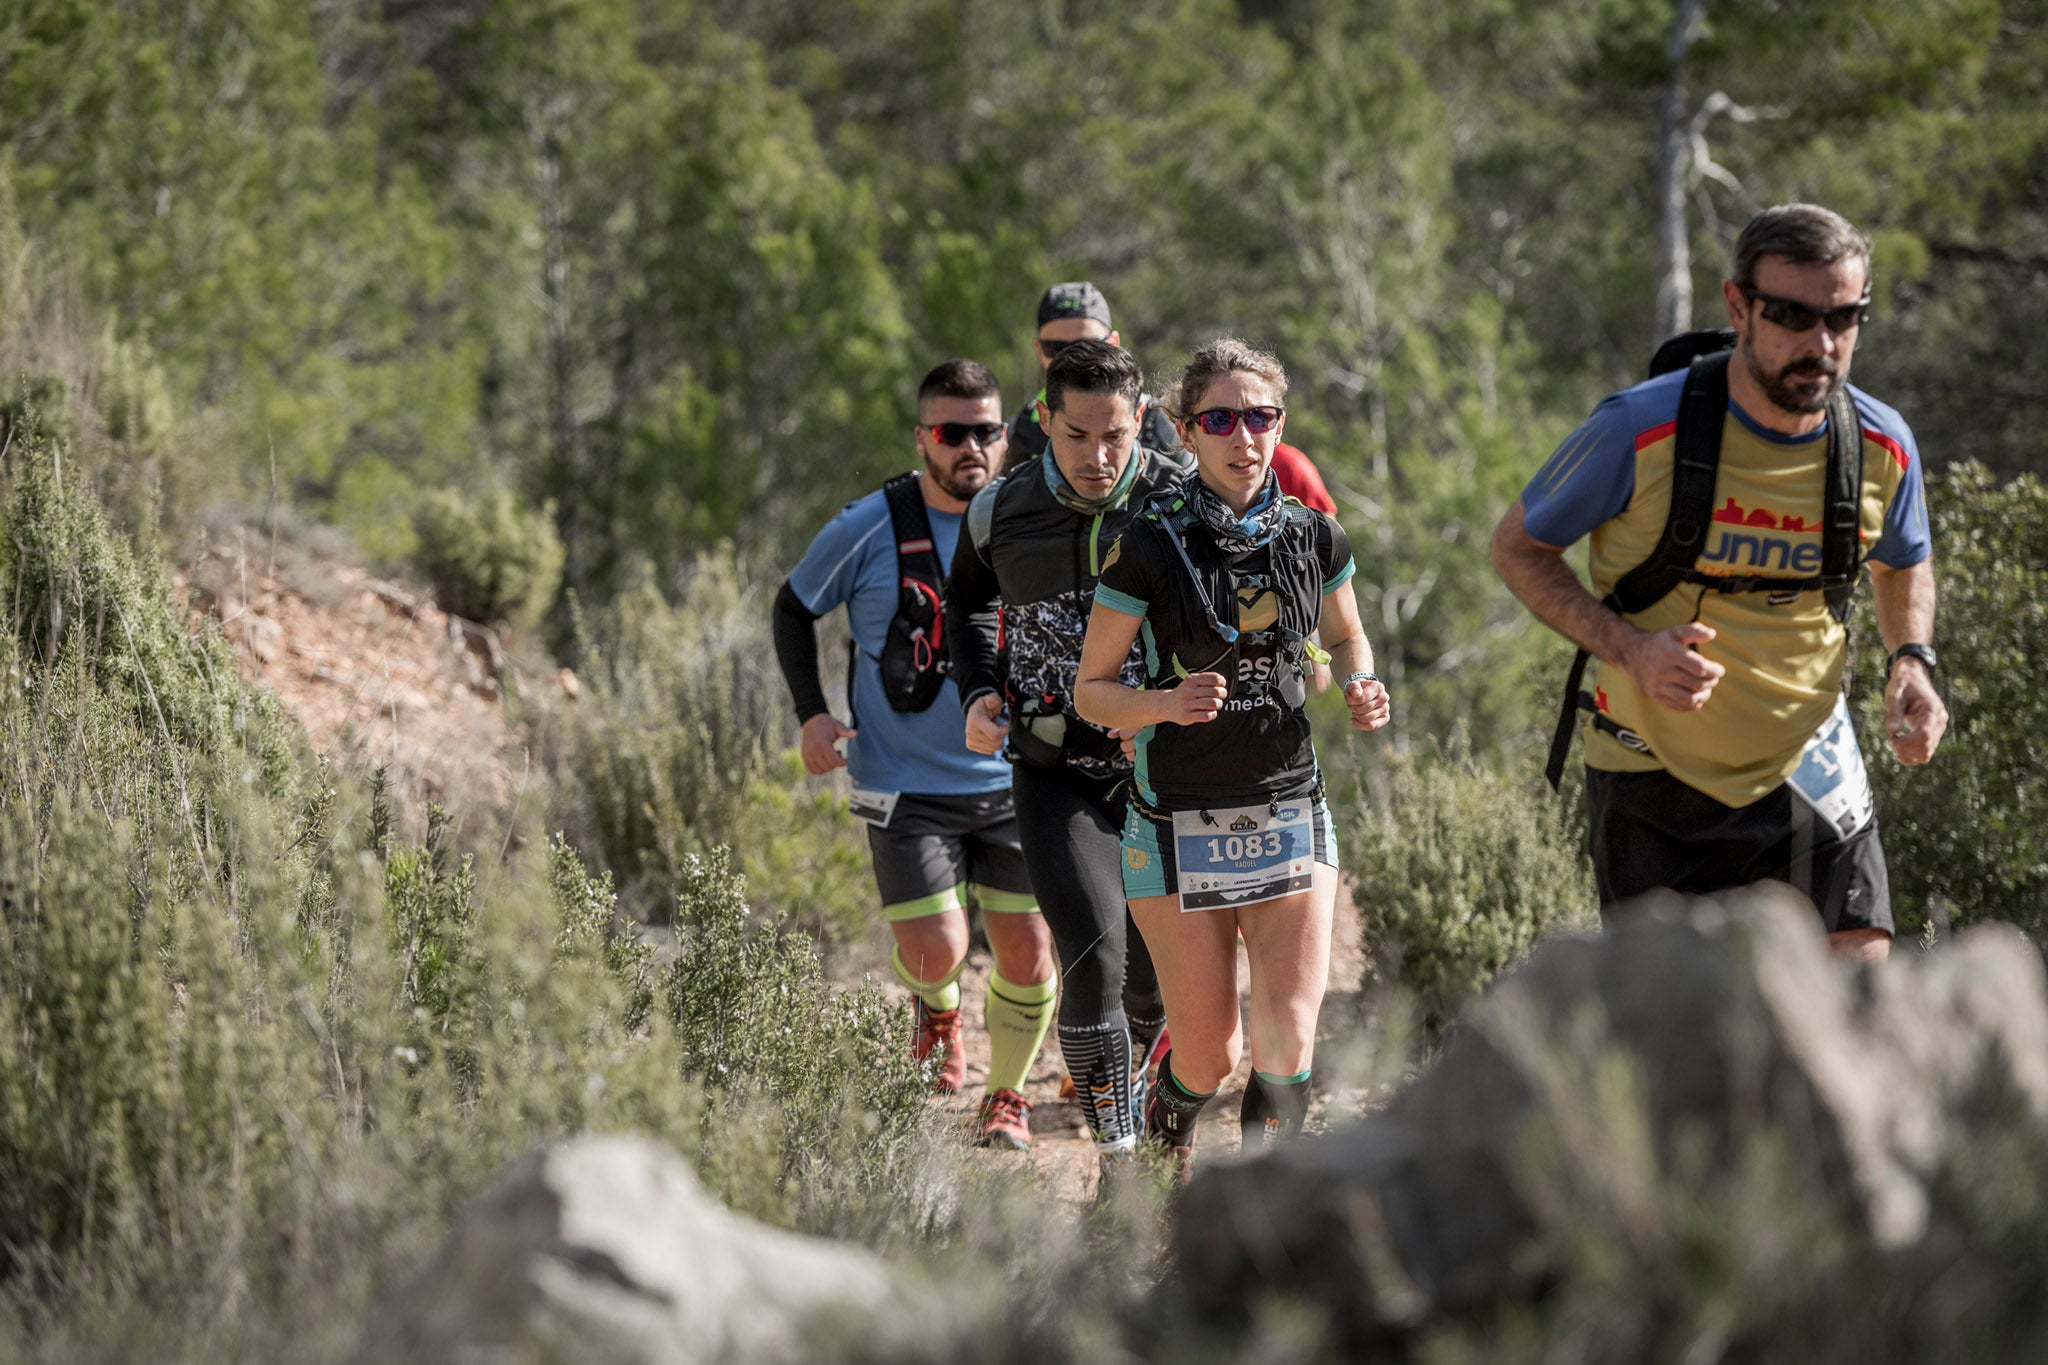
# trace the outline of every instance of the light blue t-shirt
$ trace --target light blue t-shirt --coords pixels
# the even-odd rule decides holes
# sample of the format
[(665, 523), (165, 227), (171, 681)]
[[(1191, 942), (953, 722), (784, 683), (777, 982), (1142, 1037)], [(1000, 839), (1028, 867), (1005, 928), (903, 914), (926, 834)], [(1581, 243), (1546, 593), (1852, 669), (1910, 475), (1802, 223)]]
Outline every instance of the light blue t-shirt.
[[(935, 795), (955, 795), (1005, 790), (1010, 786), (1010, 766), (999, 757), (975, 754), (964, 744), (964, 717), (956, 684), (948, 678), (930, 707), (915, 713), (895, 712), (883, 693), (878, 658), (898, 604), (900, 578), (886, 497), (879, 490), (848, 505), (819, 534), (788, 578), (792, 590), (808, 610), (819, 617), (844, 604), (859, 656), (853, 675), (853, 723), (859, 734), (848, 742), (849, 771), (854, 785), (865, 789)], [(941, 565), (951, 563), (963, 516), (926, 508), (934, 543)]]

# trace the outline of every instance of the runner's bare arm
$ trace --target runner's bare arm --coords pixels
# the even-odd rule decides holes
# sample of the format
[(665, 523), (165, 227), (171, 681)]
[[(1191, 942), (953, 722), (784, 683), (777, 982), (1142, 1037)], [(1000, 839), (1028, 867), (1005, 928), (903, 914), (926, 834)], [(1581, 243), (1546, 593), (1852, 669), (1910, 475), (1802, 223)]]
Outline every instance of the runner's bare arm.
[(1503, 517), (1491, 541), (1492, 560), (1503, 581), (1540, 621), (1599, 659), (1625, 671), (1652, 701), (1674, 710), (1689, 711), (1704, 705), (1725, 669), (1691, 647), (1714, 639), (1715, 631), (1696, 621), (1654, 632), (1642, 632), (1601, 604), (1563, 560), (1565, 548), (1538, 541), (1525, 530), (1523, 504), (1519, 498)]
[(1097, 603), (1093, 607), (1084, 641), (1074, 689), (1074, 709), (1084, 719), (1111, 730), (1135, 730), (1154, 723), (1195, 724), (1215, 719), (1227, 694), (1227, 683), (1220, 673), (1196, 672), (1171, 689), (1133, 689), (1122, 684), (1118, 677), (1141, 625), (1141, 619)]
[[(1925, 763), (1934, 755), (1950, 719), (1927, 668), (1909, 655), (1896, 661), (1886, 682), (1887, 736), (1900, 763), (1911, 766)], [(1931, 559), (1901, 570), (1874, 561), (1870, 561), (1874, 601), (1880, 631), (1888, 652), (1905, 643), (1932, 643), (1936, 609), (1936, 585)]]
[[(1348, 581), (1323, 596), (1320, 620), (1332, 662), (1330, 671), (1340, 679), (1356, 673), (1375, 671), (1374, 656), (1360, 618), (1352, 584)], [(1383, 682), (1362, 680), (1344, 685), (1344, 696), (1354, 728), (1376, 730), (1390, 719), (1390, 701)]]

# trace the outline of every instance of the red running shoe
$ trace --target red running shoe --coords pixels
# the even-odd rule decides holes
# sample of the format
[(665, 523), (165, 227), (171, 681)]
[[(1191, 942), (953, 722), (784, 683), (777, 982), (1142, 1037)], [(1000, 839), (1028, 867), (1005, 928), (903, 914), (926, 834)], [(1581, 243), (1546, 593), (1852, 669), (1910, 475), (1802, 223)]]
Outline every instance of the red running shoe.
[(977, 1146), (1005, 1148), (1011, 1150), (1027, 1150), (1032, 1142), (1028, 1121), (1031, 1107), (1016, 1090), (1001, 1088), (988, 1093), (983, 1099), (980, 1114), (980, 1125), (976, 1140)]
[(925, 1062), (936, 1049), (944, 1048), (941, 1063), (933, 1081), (936, 1092), (949, 1094), (956, 1092), (965, 1084), (966, 1062), (961, 1038), (960, 1010), (932, 1011), (921, 1000), (913, 995), (917, 1031), (912, 1050), (914, 1061)]

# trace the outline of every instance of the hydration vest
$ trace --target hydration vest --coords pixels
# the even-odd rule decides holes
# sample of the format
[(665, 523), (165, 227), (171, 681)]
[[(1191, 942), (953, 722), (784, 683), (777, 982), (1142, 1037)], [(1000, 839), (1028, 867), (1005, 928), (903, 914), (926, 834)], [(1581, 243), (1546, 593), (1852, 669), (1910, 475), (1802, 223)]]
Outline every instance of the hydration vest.
[(883, 486), (895, 542), (899, 582), (899, 603), (889, 626), (878, 662), (884, 695), (894, 710), (907, 713), (925, 711), (939, 695), (950, 667), (944, 644), (944, 570), (935, 548), (917, 472), (906, 472), (889, 479)]
[[(1675, 335), (1660, 346), (1651, 363), (1649, 377), (1688, 368), (1677, 416), (1671, 498), (1663, 533), (1648, 558), (1624, 574), (1601, 604), (1625, 617), (1644, 611), (1684, 583), (1723, 593), (1767, 593), (1770, 601), (1789, 602), (1805, 591), (1820, 591), (1836, 621), (1847, 621), (1859, 572), (1863, 450), (1862, 425), (1846, 383), (1837, 388), (1828, 405), (1828, 446), (1823, 512), (1821, 573), (1805, 578), (1705, 574), (1694, 567), (1712, 523), (1722, 433), (1728, 410), (1728, 371), (1735, 334), (1721, 329)], [(1582, 684), (1589, 653), (1579, 648), (1570, 669), (1545, 773), (1553, 789), (1559, 788), (1580, 709), (1591, 713), (1593, 724), (1632, 751), (1650, 752), (1641, 737), (1602, 713)]]
[[(1168, 687), (1194, 672), (1223, 671), (1235, 696), (1259, 697), (1275, 693), (1288, 709), (1298, 711), (1306, 704), (1306, 660), (1315, 648), (1310, 637), (1319, 624), (1323, 569), (1316, 551), (1314, 513), (1293, 499), (1285, 499), (1283, 524), (1267, 546), (1268, 580), (1264, 585), (1240, 585), (1231, 557), (1206, 534), (1190, 541), (1186, 533), (1199, 520), (1187, 490), (1173, 489), (1155, 496), (1140, 516), (1158, 527), (1169, 541), (1186, 575), (1188, 589), (1148, 608), (1157, 654), (1151, 686)], [(1272, 673), (1262, 678), (1240, 679), (1234, 669), (1217, 667), (1236, 653), (1237, 642), (1244, 634), (1275, 635)], [(1251, 633), (1240, 630), (1245, 587), (1273, 594), (1277, 620)]]

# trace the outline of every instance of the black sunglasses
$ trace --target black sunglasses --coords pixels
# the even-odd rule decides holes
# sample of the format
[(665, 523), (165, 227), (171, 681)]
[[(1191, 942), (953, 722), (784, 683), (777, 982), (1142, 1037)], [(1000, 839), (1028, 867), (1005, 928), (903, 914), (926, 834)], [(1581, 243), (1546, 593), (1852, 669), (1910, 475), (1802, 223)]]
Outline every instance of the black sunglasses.
[(1762, 292), (1751, 285), (1742, 285), (1741, 290), (1745, 297), (1761, 304), (1761, 314), (1766, 320), (1796, 333), (1803, 333), (1822, 323), (1833, 334), (1845, 333), (1869, 320), (1871, 298), (1867, 295), (1856, 302), (1822, 309), (1797, 300)]
[(948, 447), (963, 447), (971, 440), (983, 448), (991, 447), (1006, 433), (1005, 424), (998, 422), (968, 423), (960, 422), (944, 422), (935, 424), (928, 424), (927, 428), (935, 440)]

